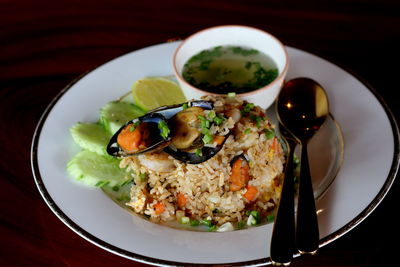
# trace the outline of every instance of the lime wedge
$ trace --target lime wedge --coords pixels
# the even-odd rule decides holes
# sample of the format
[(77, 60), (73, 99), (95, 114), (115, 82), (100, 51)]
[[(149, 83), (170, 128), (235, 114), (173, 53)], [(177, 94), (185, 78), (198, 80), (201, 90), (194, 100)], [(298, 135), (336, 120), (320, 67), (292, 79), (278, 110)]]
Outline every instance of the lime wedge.
[(178, 85), (174, 82), (170, 80), (165, 78), (158, 78), (145, 78), (137, 80), (133, 85), (132, 92), (135, 103), (143, 109), (147, 110), (151, 110), (161, 106), (168, 105), (179, 104), (187, 101), (182, 91)]

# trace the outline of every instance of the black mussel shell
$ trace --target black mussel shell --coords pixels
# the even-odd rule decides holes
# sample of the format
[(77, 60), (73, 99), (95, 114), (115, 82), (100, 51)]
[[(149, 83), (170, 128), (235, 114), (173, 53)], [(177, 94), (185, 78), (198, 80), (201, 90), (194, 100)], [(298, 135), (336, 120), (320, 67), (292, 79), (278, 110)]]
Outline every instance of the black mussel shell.
[(243, 153), (241, 154), (236, 156), (232, 158), (232, 161), (231, 159), (230, 163), (232, 167), (233, 165), (237, 160), (242, 159), (240, 160), (245, 160), (246, 162), (250, 162), (249, 161), (248, 157), (244, 154)]
[[(201, 150), (201, 156), (197, 153), (183, 151), (179, 150), (175, 150), (169, 146), (165, 148), (164, 147), (164, 151), (176, 159), (184, 162), (190, 164), (198, 164), (204, 162), (208, 160), (214, 156), (222, 149), (223, 145), (222, 143), (221, 145), (220, 145), (216, 147), (208, 147), (204, 146)], [(226, 137), (225, 140), (227, 139)]]
[[(162, 138), (160, 134), (161, 129), (158, 129), (158, 122), (163, 121), (168, 124), (168, 120), (174, 116), (178, 112), (183, 110), (185, 106), (190, 107), (195, 106), (210, 110), (213, 109), (213, 102), (209, 101), (198, 100), (194, 101), (190, 101), (185, 103), (160, 107), (150, 111), (145, 115), (127, 122), (113, 135), (106, 149), (108, 154), (113, 156), (120, 157), (129, 156), (162, 149), (168, 145), (171, 139), (171, 135), (166, 138)], [(151, 145), (145, 149), (134, 153), (125, 152), (118, 144), (117, 141), (118, 136), (123, 129), (128, 125), (139, 121), (140, 122), (148, 122), (151, 128), (151, 137), (153, 141)]]
[(149, 113), (158, 113), (164, 116), (166, 120), (168, 120), (172, 118), (175, 114), (183, 110), (185, 106), (188, 107), (200, 107), (206, 110), (212, 110), (214, 106), (213, 107), (213, 102), (209, 101), (197, 100), (193, 101), (190, 101), (185, 103), (173, 105), (166, 106), (162, 106), (153, 110), (149, 111)]
[[(163, 115), (158, 113), (149, 113), (143, 116), (132, 120), (125, 123), (125, 125), (118, 130), (112, 137), (106, 149), (109, 155), (120, 157), (129, 156), (143, 153), (156, 150), (160, 150), (169, 144), (171, 138), (168, 134), (165, 138), (160, 135), (162, 130), (158, 127), (160, 122), (165, 122), (167, 125), (167, 121)], [(123, 150), (117, 143), (117, 139), (122, 130), (128, 125), (133, 124), (138, 122), (143, 123), (148, 123), (150, 135), (151, 144), (144, 149), (136, 152), (128, 152)]]
[[(198, 164), (206, 161), (217, 154), (222, 148), (228, 136), (225, 136), (224, 142), (220, 145), (213, 147), (204, 146), (197, 148), (201, 150), (201, 153), (192, 152), (197, 149), (192, 149), (190, 152), (188, 151), (177, 149), (172, 146), (168, 146), (163, 150), (176, 159), (189, 164)], [(204, 101), (201, 100), (197, 101), (193, 101), (186, 103), (188, 107), (200, 107), (206, 110), (212, 110), (214, 106), (213, 107), (213, 102), (209, 101)], [(172, 119), (172, 116), (168, 117)]]

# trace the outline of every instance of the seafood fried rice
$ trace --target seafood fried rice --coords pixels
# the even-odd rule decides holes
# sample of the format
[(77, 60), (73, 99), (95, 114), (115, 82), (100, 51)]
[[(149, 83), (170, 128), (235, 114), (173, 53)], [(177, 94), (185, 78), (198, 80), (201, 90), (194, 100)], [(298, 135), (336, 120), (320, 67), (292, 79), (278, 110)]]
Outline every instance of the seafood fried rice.
[(191, 164), (175, 158), (172, 153), (167, 153), (162, 149), (124, 157), (119, 165), (133, 176), (133, 183), (130, 194), (132, 199), (126, 204), (135, 212), (141, 214), (155, 222), (177, 221), (181, 223), (193, 225), (204, 224), (211, 227), (230, 230), (243, 227), (244, 224), (255, 225), (271, 218), (279, 200), (284, 159), (284, 154), (280, 143), (274, 133), (274, 127), (268, 119), (261, 108), (235, 97), (223, 96), (206, 96), (201, 99), (213, 102), (213, 109), (199, 110), (192, 107), (186, 108), (182, 111), (194, 116), (195, 123), (191, 125), (200, 129), (189, 142), (195, 143), (202, 139), (203, 150), (197, 146), (180, 148), (180, 140), (174, 140), (180, 135), (186, 138), (187, 132), (181, 133), (179, 123), (170, 128), (173, 140), (167, 144), (172, 151), (183, 150), (203, 157), (207, 150), (203, 148), (214, 148), (220, 146), (219, 150), (204, 161), (196, 164)]

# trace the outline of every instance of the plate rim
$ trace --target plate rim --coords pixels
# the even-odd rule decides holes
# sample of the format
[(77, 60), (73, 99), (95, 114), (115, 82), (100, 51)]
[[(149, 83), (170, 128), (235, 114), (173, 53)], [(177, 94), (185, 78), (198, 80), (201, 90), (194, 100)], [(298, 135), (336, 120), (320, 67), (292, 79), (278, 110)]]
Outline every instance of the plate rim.
[[(147, 264), (162, 266), (190, 265), (213, 266), (218, 263), (196, 263), (182, 262), (159, 259), (138, 254), (118, 247), (108, 243), (89, 233), (69, 218), (53, 200), (43, 182), (39, 168), (37, 153), (39, 140), (43, 126), (48, 116), (61, 97), (72, 87), (83, 78), (90, 73), (102, 66), (116, 59), (137, 51), (167, 44), (180, 42), (179, 40), (174, 42), (164, 42), (140, 48), (117, 56), (85, 72), (74, 79), (61, 90), (50, 102), (43, 112), (37, 124), (33, 134), (30, 153), (31, 168), (35, 183), (42, 197), (50, 209), (63, 223), (80, 236), (91, 243), (114, 254), (121, 256), (125, 258)], [(315, 56), (332, 64), (347, 72), (356, 79), (370, 91), (382, 107), (390, 123), (394, 141), (394, 148), (392, 162), (388, 175), (378, 193), (368, 205), (356, 216), (346, 224), (334, 232), (320, 239), (320, 248), (330, 243), (344, 235), (354, 228), (370, 215), (386, 196), (394, 182), (399, 170), (400, 162), (400, 134), (397, 120), (390, 107), (382, 96), (377, 92), (375, 88), (362, 77), (347, 67), (334, 61), (313, 52), (291, 46), (286, 47), (298, 50), (309, 54)], [(258, 266), (272, 263), (269, 257), (249, 261), (245, 261), (229, 263), (219, 263), (231, 266)]]

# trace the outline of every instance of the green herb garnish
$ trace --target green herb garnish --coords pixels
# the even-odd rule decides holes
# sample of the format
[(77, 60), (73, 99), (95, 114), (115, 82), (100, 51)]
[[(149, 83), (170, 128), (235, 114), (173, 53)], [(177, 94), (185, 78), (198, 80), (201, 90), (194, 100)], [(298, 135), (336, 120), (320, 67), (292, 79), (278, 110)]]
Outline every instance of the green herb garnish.
[(160, 134), (165, 140), (169, 136), (170, 130), (166, 122), (165, 121), (161, 121), (158, 123), (158, 127), (160, 130)]
[(255, 119), (256, 125), (259, 129), (261, 127), (261, 123), (263, 120), (261, 116), (256, 116)]
[(201, 121), (206, 121), (207, 119), (202, 115), (198, 115), (198, 119)]
[(203, 149), (199, 148), (198, 149), (197, 148), (195, 152), (196, 156), (197, 156), (201, 157), (202, 155), (202, 150)]
[(216, 116), (216, 114), (214, 110), (210, 110), (212, 111), (208, 112), (207, 117), (208, 119), (213, 120)]
[(255, 49), (250, 48), (250, 49), (245, 48), (241, 47), (231, 47), (232, 52), (235, 54), (239, 54), (245, 56), (254, 55), (259, 53), (259, 51)]
[(250, 212), (250, 216), (251, 215), (259, 222), (261, 218), (260, 213), (259, 211), (253, 210)]
[(271, 69), (267, 70), (262, 66), (260, 62), (248, 62), (245, 64), (245, 68), (249, 70), (249, 69), (253, 68), (255, 69), (253, 79), (250, 80), (247, 84), (247, 85), (256, 89), (260, 88), (272, 82), (278, 75), (278, 70), (276, 69)]
[(212, 59), (207, 60), (203, 61), (202, 61), (199, 66), (199, 69), (205, 71), (203, 70), (208, 70), (211, 63), (212, 63)]
[(138, 125), (139, 127), (140, 121), (135, 121), (137, 122), (132, 123), (132, 125), (129, 129), (130, 132), (133, 132), (137, 127)]
[(246, 222), (244, 221), (239, 221), (237, 224), (237, 229), (241, 229), (245, 228), (246, 224)]
[(224, 117), (222, 117), (219, 115), (215, 117), (214, 116), (214, 120), (213, 118), (215, 124), (218, 126), (221, 125), (224, 120)]
[(181, 217), (180, 222), (182, 224), (189, 224), (190, 222), (190, 218), (186, 216), (182, 216), (184, 217)]
[(260, 223), (261, 221), (261, 216), (259, 211), (253, 210), (251, 212), (250, 210), (249, 221), (250, 225), (256, 225)]
[(210, 220), (204, 219), (200, 221), (200, 224), (203, 225), (210, 227), (212, 226), (212, 221)]
[(205, 134), (203, 135), (208, 134), (209, 134), (209, 129), (204, 127), (201, 129), (202, 134)]
[(244, 112), (248, 113), (253, 109), (255, 105), (252, 103), (247, 103), (243, 109)]
[(211, 125), (211, 122), (208, 120), (202, 115), (198, 115), (198, 119), (200, 120), (202, 130), (203, 129), (209, 129)]
[(267, 221), (269, 222), (273, 222), (275, 218), (276, 217), (272, 214), (268, 215), (267, 216)]
[(212, 142), (214, 139), (212, 135), (208, 133), (204, 135), (203, 139), (202, 139), (205, 144), (209, 144), (212, 143)]
[(210, 92), (221, 94), (227, 94), (231, 92), (240, 93), (244, 93), (258, 89), (273, 81), (278, 75), (278, 71), (275, 64), (269, 56), (262, 53), (255, 49), (236, 46), (218, 46), (213, 48), (201, 51), (192, 57), (185, 63), (182, 74), (183, 78), (189, 83), (195, 87)]
[(223, 51), (222, 50), (222, 46), (217, 46), (213, 48), (208, 50), (204, 50), (192, 57), (191, 57), (185, 65), (187, 64), (191, 64), (197, 62), (206, 62), (222, 55)]
[(275, 137), (275, 131), (272, 129), (264, 129), (265, 137), (266, 135), (267, 140), (271, 139)]
[(198, 220), (194, 220), (196, 219), (190, 221), (190, 223), (191, 226), (199, 226), (200, 225), (200, 221)]

